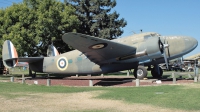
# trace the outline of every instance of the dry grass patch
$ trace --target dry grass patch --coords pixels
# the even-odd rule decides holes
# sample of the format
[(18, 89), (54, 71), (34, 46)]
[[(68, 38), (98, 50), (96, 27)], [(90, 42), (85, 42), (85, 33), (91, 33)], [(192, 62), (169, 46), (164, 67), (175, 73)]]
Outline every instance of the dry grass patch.
[[(71, 93), (67, 94), (61, 93), (39, 93), (33, 94), (29, 93), (28, 92), (26, 96), (22, 96), (12, 99), (7, 99), (3, 97), (0, 96), (1, 104), (0, 112), (1, 111), (5, 111), (3, 112), (10, 111), (20, 111), (43, 112), (48, 112), (77, 111), (102, 111), (126, 112), (130, 111), (145, 112), (159, 111), (160, 112), (167, 112), (171, 111), (176, 112), (187, 112), (185, 111), (158, 107), (144, 104), (131, 104), (123, 102), (118, 100), (100, 99), (94, 98), (97, 96), (101, 94), (106, 91), (93, 91), (91, 92), (87, 92)], [(18, 93), (17, 93), (15, 94), (20, 94)]]

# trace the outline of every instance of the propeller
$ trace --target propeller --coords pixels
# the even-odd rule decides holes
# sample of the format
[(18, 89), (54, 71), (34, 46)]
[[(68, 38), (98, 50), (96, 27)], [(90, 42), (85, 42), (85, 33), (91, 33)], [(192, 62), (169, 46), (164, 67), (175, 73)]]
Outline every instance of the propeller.
[(181, 58), (181, 64), (184, 64), (183, 59), (183, 55)]
[(164, 58), (167, 69), (169, 69), (168, 64), (167, 56), (166, 53), (165, 48), (168, 48), (168, 55), (169, 53), (169, 47), (168, 42), (166, 45), (165, 43), (165, 39), (164, 41), (164, 45), (160, 39), (160, 38), (159, 36), (159, 41), (161, 53), (163, 53)]
[[(169, 47), (167, 48), (168, 50), (168, 57), (170, 57)], [(169, 45), (168, 42), (167, 40), (167, 44)]]

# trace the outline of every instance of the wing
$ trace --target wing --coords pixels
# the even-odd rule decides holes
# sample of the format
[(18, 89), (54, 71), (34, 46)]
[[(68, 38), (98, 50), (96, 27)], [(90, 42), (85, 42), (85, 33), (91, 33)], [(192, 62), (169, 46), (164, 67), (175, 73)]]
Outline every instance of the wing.
[(136, 48), (134, 47), (119, 43), (109, 40), (102, 39), (87, 35), (76, 33), (65, 33), (62, 38), (64, 42), (76, 49), (80, 51), (84, 54), (92, 61), (96, 63), (101, 64), (106, 62), (106, 60), (114, 59), (118, 57), (136, 53)]

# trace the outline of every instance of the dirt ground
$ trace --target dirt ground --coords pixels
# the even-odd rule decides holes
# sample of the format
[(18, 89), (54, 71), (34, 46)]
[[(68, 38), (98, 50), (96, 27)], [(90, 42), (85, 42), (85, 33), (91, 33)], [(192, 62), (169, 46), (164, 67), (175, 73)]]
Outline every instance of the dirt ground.
[[(26, 96), (19, 97), (14, 99), (5, 99), (4, 97), (0, 96), (1, 106), (0, 111), (3, 112), (13, 112), (11, 111), (20, 112), (69, 112), (90, 111), (115, 112), (151, 112), (155, 111), (162, 112), (185, 112), (187, 111), (164, 108), (157, 107), (149, 105), (137, 104), (129, 104), (122, 101), (116, 100), (109, 100), (94, 98), (105, 91), (94, 91), (92, 92), (73, 93), (67, 94), (61, 93), (39, 94), (35, 94), (27, 93)], [(17, 94), (21, 94), (19, 93), (14, 93)]]

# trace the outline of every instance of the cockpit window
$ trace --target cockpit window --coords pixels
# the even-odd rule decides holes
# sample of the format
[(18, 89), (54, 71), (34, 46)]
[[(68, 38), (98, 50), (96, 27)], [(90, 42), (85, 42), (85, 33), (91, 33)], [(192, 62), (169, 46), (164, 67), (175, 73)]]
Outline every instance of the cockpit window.
[(160, 34), (156, 33), (152, 33), (144, 36), (144, 40), (148, 39), (150, 37), (160, 36)]
[(156, 33), (154, 33), (149, 35), (153, 36), (151, 37), (156, 36), (160, 36), (160, 34)]
[(149, 38), (149, 37), (153, 37), (150, 35), (145, 35), (144, 38), (145, 40)]

